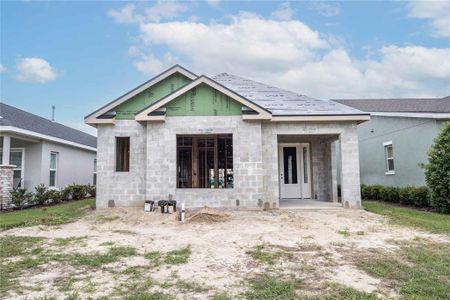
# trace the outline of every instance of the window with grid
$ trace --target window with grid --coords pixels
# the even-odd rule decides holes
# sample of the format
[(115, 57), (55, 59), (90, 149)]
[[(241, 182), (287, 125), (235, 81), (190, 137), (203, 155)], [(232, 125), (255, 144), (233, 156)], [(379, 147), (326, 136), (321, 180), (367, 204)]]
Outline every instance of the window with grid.
[(394, 163), (393, 144), (388, 144), (384, 146), (385, 148), (386, 167), (386, 172), (391, 173), (395, 172)]
[(58, 153), (56, 152), (51, 152), (50, 155), (50, 163), (49, 182), (49, 186), (52, 187), (56, 187), (57, 183), (57, 175), (58, 157)]

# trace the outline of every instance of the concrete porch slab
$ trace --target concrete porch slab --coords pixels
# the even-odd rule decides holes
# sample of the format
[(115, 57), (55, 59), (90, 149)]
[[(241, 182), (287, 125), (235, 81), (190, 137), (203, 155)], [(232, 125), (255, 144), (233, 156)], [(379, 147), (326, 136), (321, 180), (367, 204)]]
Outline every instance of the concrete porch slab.
[(294, 200), (280, 200), (279, 204), (280, 202), (279, 208), (282, 209), (328, 209), (333, 208), (338, 209), (342, 209), (343, 207), (341, 203), (324, 201), (305, 199), (296, 199)]

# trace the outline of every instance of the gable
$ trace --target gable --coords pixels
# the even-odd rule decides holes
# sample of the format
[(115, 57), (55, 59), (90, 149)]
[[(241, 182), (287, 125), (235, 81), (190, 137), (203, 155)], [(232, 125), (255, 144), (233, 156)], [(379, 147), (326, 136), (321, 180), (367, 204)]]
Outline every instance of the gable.
[(166, 116), (220, 116), (241, 115), (243, 105), (230, 97), (215, 89), (205, 84), (200, 84), (181, 95), (165, 105), (166, 111)]
[(148, 88), (125, 102), (119, 105), (115, 109), (116, 115), (116, 119), (121, 120), (134, 120), (135, 114), (144, 108), (150, 105), (191, 81), (191, 79), (179, 73), (175, 73), (170, 76)]

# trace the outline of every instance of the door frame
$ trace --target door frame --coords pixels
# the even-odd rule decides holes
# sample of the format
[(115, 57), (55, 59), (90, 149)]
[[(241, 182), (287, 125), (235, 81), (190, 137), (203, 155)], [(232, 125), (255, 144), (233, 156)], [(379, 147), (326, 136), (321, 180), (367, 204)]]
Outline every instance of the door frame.
[[(277, 173), (279, 192), (279, 200), (283, 199), (281, 194), (282, 190), (281, 186), (282, 184), (280, 176), (282, 167), (280, 163), (281, 163), (281, 152), (284, 147), (291, 147), (295, 146), (297, 149), (297, 153), (298, 161), (297, 165), (299, 177), (300, 185), (299, 184), (300, 192), (299, 190), (300, 197), (294, 199), (313, 199), (313, 186), (312, 163), (312, 151), (310, 142), (285, 142), (281, 143), (278, 143), (278, 156), (277, 160), (278, 166), (278, 175)], [(303, 160), (302, 145), (308, 144), (308, 154), (309, 154), (307, 158), (308, 162), (308, 171), (309, 181), (308, 179), (309, 186), (310, 198), (304, 198), (303, 196), (302, 187), (304, 178), (303, 171)]]

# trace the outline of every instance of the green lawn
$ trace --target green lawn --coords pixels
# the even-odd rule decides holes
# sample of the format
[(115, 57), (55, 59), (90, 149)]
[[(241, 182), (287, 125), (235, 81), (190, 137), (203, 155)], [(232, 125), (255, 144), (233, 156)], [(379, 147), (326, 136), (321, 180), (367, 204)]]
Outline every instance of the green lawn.
[(375, 201), (368, 201), (366, 200), (362, 202), (365, 210), (375, 213), (387, 216), (390, 222), (395, 224), (423, 229), (435, 233), (439, 233), (450, 234), (450, 215), (440, 214), (432, 212), (423, 211), (416, 209), (398, 206), (383, 202)]
[(35, 208), (21, 210), (0, 214), (0, 229), (8, 229), (16, 227), (20, 227), (38, 225), (56, 225), (71, 222), (85, 215), (90, 209), (90, 207), (95, 205), (95, 199), (91, 198), (91, 199), (78, 200), (47, 207)]

